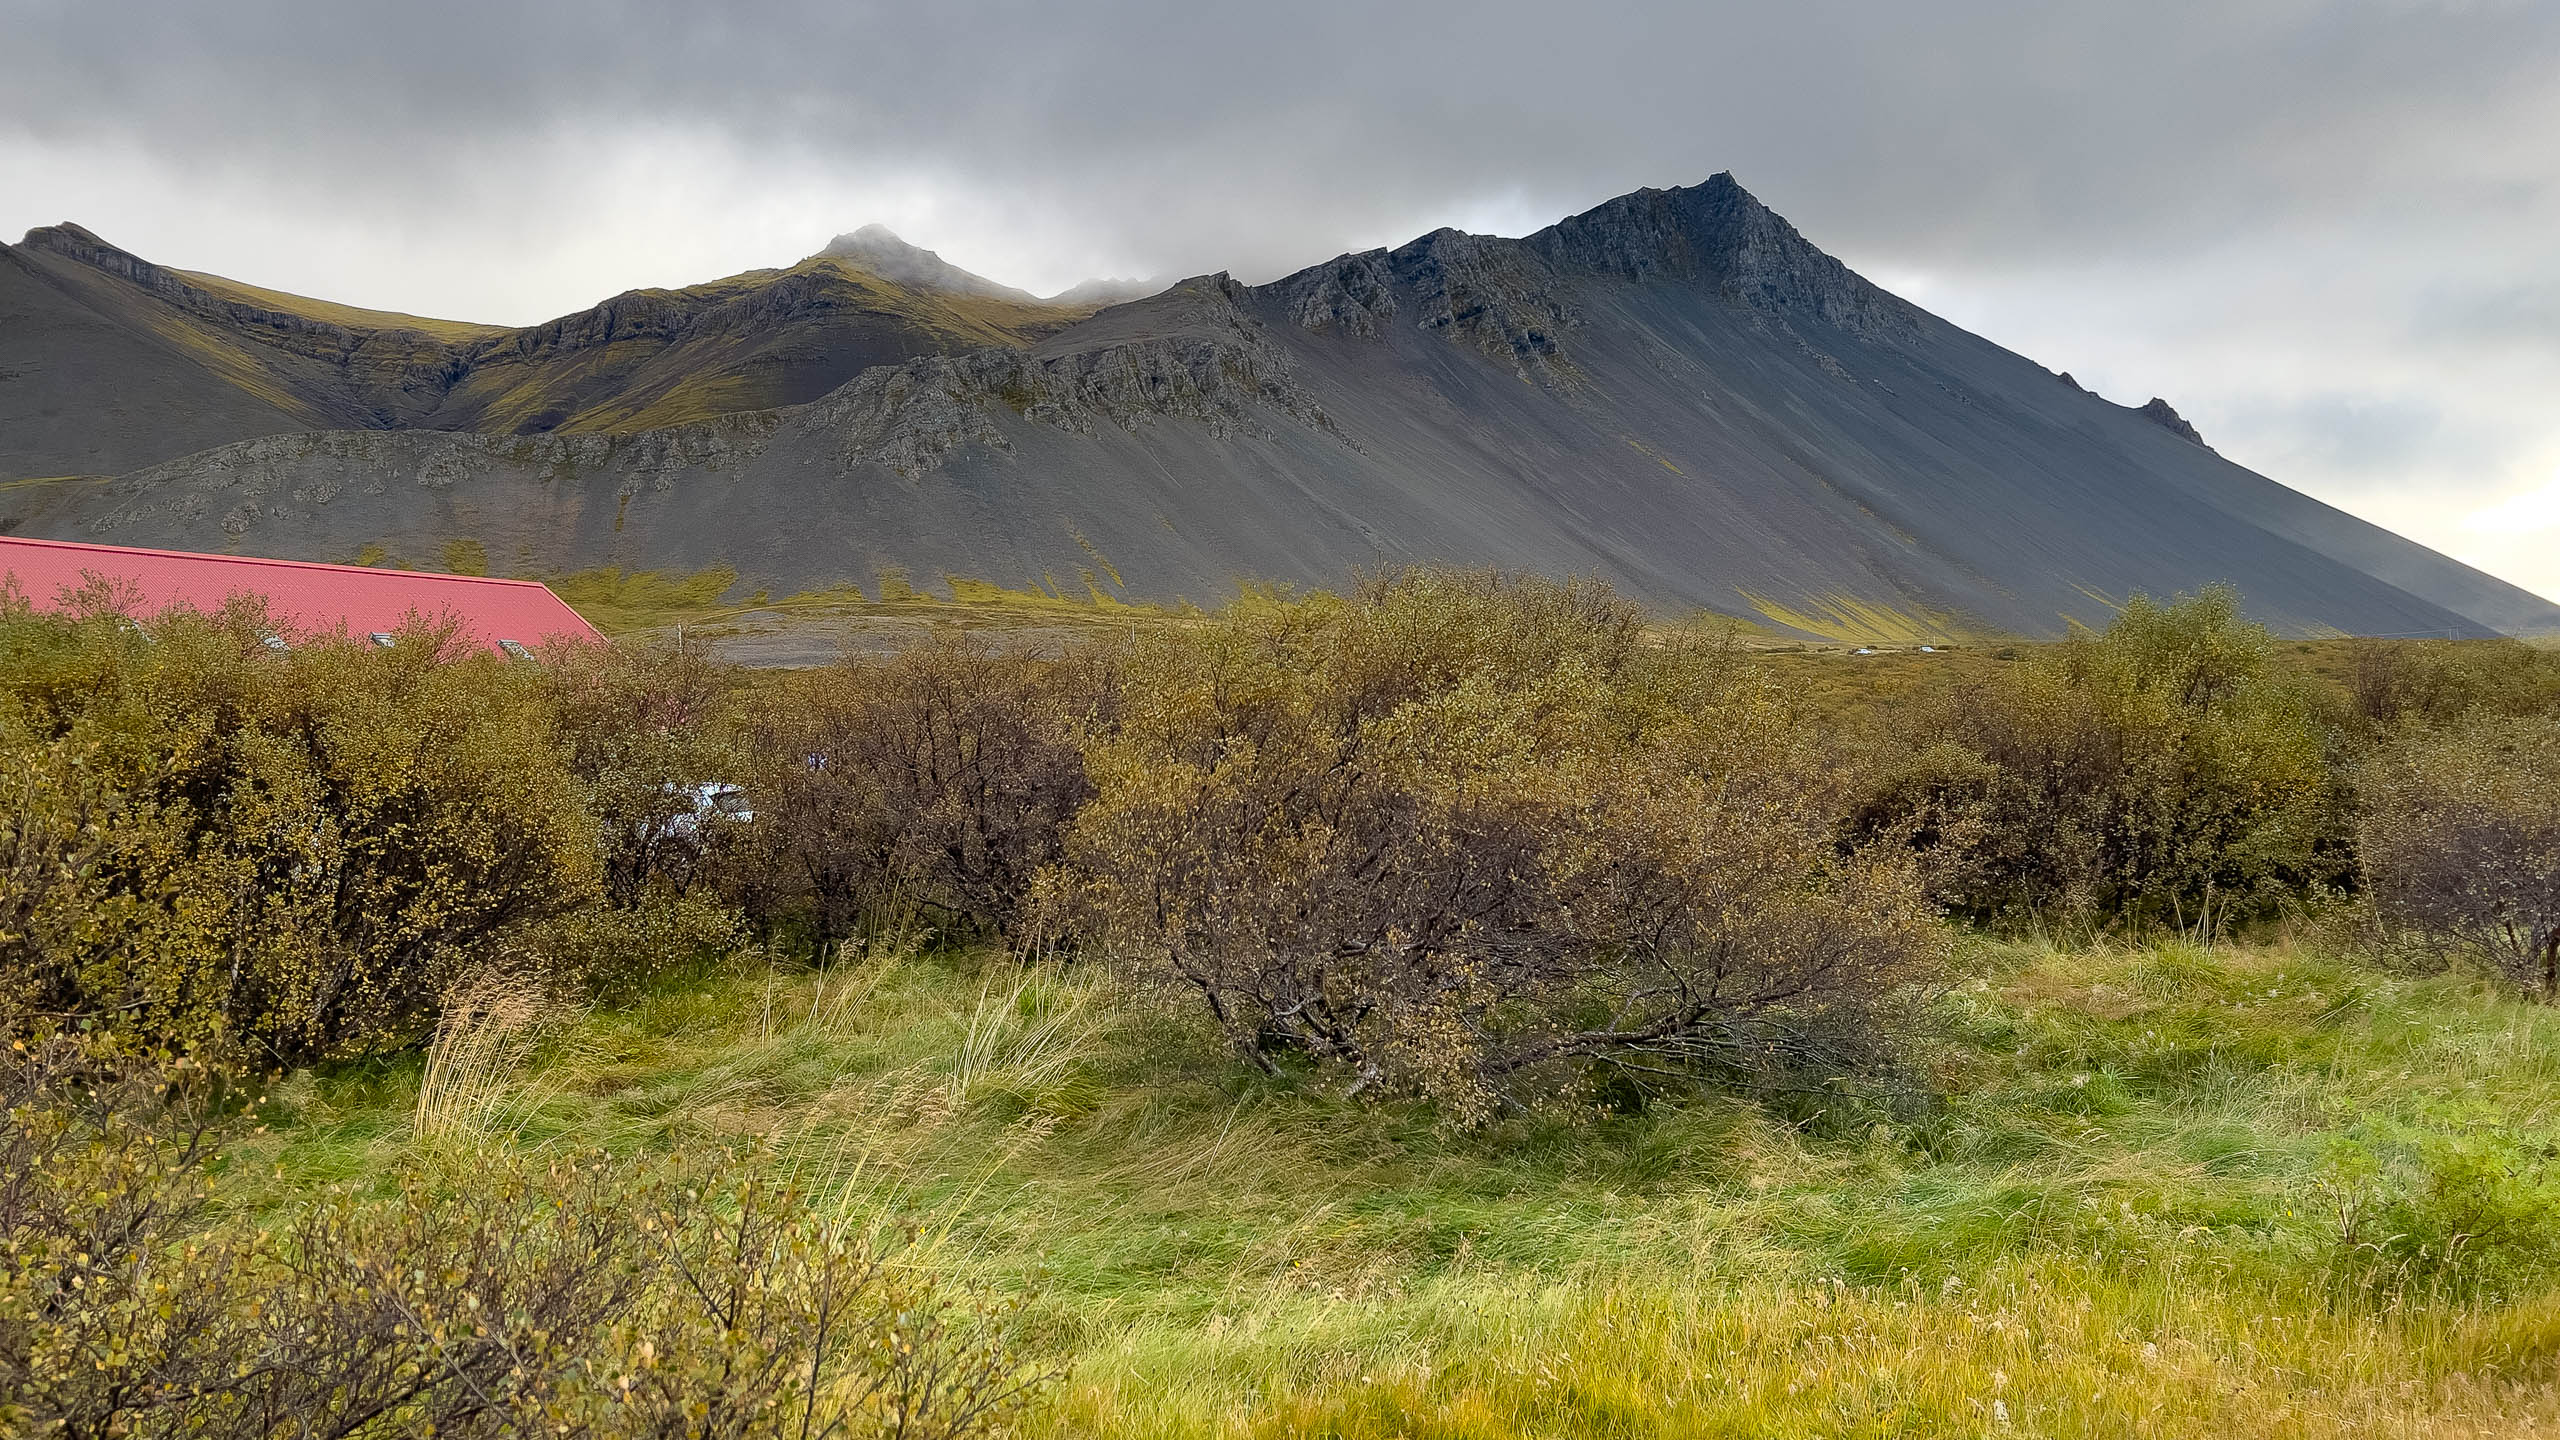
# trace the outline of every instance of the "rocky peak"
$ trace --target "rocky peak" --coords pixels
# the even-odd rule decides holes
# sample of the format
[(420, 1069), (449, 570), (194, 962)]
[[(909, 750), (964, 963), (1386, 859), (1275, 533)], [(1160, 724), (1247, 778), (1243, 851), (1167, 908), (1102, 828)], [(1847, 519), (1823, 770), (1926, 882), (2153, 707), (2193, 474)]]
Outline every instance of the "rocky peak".
[(1877, 288), (1808, 241), (1793, 225), (1764, 205), (1725, 171), (1696, 186), (1637, 190), (1530, 236), (1526, 242), (1563, 267), (1598, 271), (1642, 282), (1657, 278), (1711, 284), (1727, 300), (1759, 311), (1808, 317), (1859, 334), (1914, 333), (1921, 323), (1921, 312)]
[(1916, 338), (1929, 322), (1924, 312), (1880, 290), (1820, 250), (1723, 172), (1694, 187), (1636, 190), (1518, 241), (1440, 229), (1393, 249), (1348, 254), (1261, 287), (1285, 315), (1305, 329), (1370, 339), (1391, 321), (1466, 339), (1528, 378), (1562, 377), (1569, 366), (1566, 337), (1584, 323), (1576, 281), (1584, 277), (1702, 287), (1787, 329), (1800, 318), (1866, 337)]
[(167, 271), (109, 243), (83, 227), (67, 221), (57, 225), (29, 230), (21, 241), (24, 248), (43, 251), (120, 276), (150, 288), (160, 288), (164, 282), (175, 284)]
[(57, 250), (66, 243), (101, 247), (107, 243), (75, 222), (65, 221), (53, 226), (31, 228), (22, 238), (21, 244), (28, 247)]
[(2143, 418), (2196, 445), (2209, 449), (2194, 426), (2163, 398), (2155, 396), (2135, 412)]
[(908, 243), (883, 224), (872, 223), (834, 239), (817, 255), (846, 261), (892, 283), (914, 289), (1003, 299), (1024, 303), (1039, 303), (1036, 297), (952, 265), (934, 252)]
[(1527, 379), (1550, 379), (1561, 356), (1559, 337), (1580, 323), (1580, 316), (1556, 288), (1550, 267), (1522, 242), (1443, 228), (1394, 249), (1347, 254), (1260, 288), (1300, 328), (1372, 340), (1392, 321), (1467, 342)]

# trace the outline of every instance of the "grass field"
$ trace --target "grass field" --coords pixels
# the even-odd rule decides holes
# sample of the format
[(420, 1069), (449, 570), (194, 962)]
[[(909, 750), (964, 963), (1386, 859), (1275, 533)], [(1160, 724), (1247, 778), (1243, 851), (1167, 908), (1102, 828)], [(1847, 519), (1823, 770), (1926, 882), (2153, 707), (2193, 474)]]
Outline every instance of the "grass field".
[(2559, 1426), (2560, 1218), (2546, 1170), (2560, 1149), (2560, 1016), (2461, 978), (2408, 979), (2292, 943), (2246, 948), (1974, 946), (1902, 1085), (1777, 1105), (1695, 1093), (1447, 1132), (1422, 1107), (1347, 1101), (1306, 1080), (1258, 1078), (1176, 1009), (1080, 970), (1026, 970), (995, 955), (878, 948), (822, 971), (745, 959), (634, 999), (441, 1046), (425, 1106), (418, 1059), (301, 1077), (280, 1086), (223, 1184), (251, 1208), (424, 1165), (465, 1180), (484, 1146), (652, 1153), (706, 1145), (745, 1146), (903, 1244), (905, 1257), (1021, 1303), (1019, 1343), (1067, 1373), (1025, 1425), (1032, 1435), (1446, 1437), (1605, 1435), (2475, 1435)]

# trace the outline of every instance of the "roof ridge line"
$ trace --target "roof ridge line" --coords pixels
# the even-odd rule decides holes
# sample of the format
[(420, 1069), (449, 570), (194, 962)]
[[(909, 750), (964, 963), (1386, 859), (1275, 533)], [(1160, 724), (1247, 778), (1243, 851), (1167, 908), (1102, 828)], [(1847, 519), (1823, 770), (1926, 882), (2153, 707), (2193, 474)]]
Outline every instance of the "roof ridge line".
[(398, 575), (430, 580), (523, 586), (551, 589), (545, 580), (512, 577), (463, 575), (450, 572), (421, 571), (328, 562), (298, 561), (279, 557), (230, 555), (214, 552), (188, 551), (9, 535), (0, 537), (0, 546), (11, 545), (45, 546), (99, 552), (156, 556), (175, 559), (208, 561), (244, 565), (261, 565), (303, 570), (321, 570), (378, 575)]

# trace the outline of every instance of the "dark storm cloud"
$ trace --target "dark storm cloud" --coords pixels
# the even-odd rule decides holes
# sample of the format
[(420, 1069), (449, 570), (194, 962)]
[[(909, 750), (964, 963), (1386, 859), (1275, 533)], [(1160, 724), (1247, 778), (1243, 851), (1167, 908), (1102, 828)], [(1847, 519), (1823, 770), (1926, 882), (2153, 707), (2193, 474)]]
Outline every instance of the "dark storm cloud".
[(1842, 0), (1787, 4), (1204, 4), (482, 3), (389, 6), (288, 3), (142, 6), (91, 2), (19, 6), (0, 68), (0, 114), (47, 140), (118, 134), (167, 151), (408, 202), (491, 169), (530, 188), (556, 180), (509, 150), (527, 133), (609, 137), (633, 127), (674, 125), (727, 138), (760, 173), (896, 161), (991, 187), (1179, 268), (1275, 269), (1496, 191), (1542, 213), (1730, 167), (1838, 246), (1925, 255), (2204, 244), (2251, 220), (2398, 204), (2479, 204), (2551, 183), (2524, 122), (2551, 118), (2550, 76), (2560, 72), (2560, 8), (2544, 4), (2093, 3)]
[[(339, 286), (352, 299), (526, 322), (627, 285), (703, 278), (702, 265), (782, 262), (865, 220), (925, 216), (922, 240), (1009, 281), (1055, 287), (1099, 270), (1174, 275), (1224, 268), (1253, 279), (1446, 223), (1520, 231), (1637, 186), (1689, 183), (1727, 167), (1829, 249), (1999, 338), (2135, 401), (2159, 388), (2238, 439), (2236, 456), (2309, 488), (2367, 495), (2399, 465), (2398, 522), (2423, 527), (2560, 477), (2559, 362), (2548, 297), (2560, 293), (2560, 6), (2545, 0), (1939, 0), (1795, 0), (1791, 3), (1045, 3), (282, 3), (0, 3), (0, 191), (22, 226), (110, 209), (115, 238), (182, 264), (257, 266), (262, 283)], [(2467, 556), (2560, 590), (2560, 560), (2502, 559), (2473, 542)]]

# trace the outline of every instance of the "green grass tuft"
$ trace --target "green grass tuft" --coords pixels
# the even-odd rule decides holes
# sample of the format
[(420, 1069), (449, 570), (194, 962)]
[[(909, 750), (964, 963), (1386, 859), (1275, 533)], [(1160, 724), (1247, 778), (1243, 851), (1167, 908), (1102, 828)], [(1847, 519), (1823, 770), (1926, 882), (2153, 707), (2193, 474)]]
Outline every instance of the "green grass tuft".
[(603, 568), (584, 570), (547, 578), (551, 589), (599, 629), (609, 635), (708, 618), (723, 612), (722, 599), (739, 581), (735, 568), (721, 564), (685, 575)]

